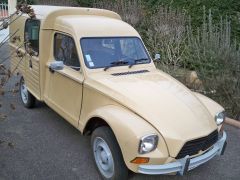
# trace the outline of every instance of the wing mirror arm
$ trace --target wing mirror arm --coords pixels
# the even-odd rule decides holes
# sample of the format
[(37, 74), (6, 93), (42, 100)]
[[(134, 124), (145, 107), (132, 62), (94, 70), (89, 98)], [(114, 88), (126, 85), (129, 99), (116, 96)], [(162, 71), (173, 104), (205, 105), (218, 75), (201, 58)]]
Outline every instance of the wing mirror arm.
[(56, 71), (65, 69), (64, 68), (64, 66), (63, 61), (54, 61), (50, 63), (49, 67), (49, 71), (52, 73), (54, 73)]

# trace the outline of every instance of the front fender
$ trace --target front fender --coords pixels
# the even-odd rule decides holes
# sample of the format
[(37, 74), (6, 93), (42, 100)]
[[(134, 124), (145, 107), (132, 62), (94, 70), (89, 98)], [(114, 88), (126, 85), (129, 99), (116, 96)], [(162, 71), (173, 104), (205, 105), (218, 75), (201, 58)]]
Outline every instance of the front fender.
[[(222, 111), (224, 111), (224, 108), (216, 102), (206, 96), (203, 95), (199, 93), (194, 92), (195, 96), (203, 103), (213, 117), (214, 118), (216, 114)], [(219, 125), (218, 130), (220, 130), (221, 126), (220, 127)]]
[(209, 111), (214, 118), (216, 114), (222, 111), (224, 111), (224, 108), (216, 102), (206, 96), (203, 95), (199, 93), (194, 92), (194, 93), (197, 97), (205, 106)]
[[(111, 128), (114, 133), (119, 145), (122, 152), (125, 163), (129, 169), (135, 172), (137, 171), (138, 165), (134, 164), (129, 161), (133, 160), (136, 157), (149, 157), (150, 159), (149, 164), (161, 164), (166, 162), (169, 156), (168, 150), (164, 139), (156, 129), (151, 125), (143, 119), (134, 113), (123, 107), (118, 106), (114, 105), (106, 105), (108, 106), (101, 107), (97, 109), (90, 114), (87, 119), (92, 119), (90, 118), (96, 117), (100, 118), (106, 121)], [(149, 153), (141, 156), (138, 152), (139, 142), (141, 137), (152, 133), (158, 134), (159, 140), (157, 149)]]

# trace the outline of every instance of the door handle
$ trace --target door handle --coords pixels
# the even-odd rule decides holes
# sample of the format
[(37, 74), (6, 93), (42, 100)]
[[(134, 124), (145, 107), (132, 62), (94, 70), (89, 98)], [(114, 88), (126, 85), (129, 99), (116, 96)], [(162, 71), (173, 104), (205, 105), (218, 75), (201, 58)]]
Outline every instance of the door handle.
[(32, 61), (30, 58), (29, 63), (29, 67), (32, 69), (33, 68)]

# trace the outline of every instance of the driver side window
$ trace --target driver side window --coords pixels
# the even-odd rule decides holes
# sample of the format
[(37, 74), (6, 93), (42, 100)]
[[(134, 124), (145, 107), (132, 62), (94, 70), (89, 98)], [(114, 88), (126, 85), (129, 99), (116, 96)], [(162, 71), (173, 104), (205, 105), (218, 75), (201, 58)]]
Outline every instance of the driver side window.
[(68, 66), (75, 70), (79, 71), (80, 69), (80, 65), (76, 47), (74, 42), (73, 38), (69, 36), (64, 34), (56, 33), (54, 37), (54, 56), (56, 61), (63, 61), (64, 65)]

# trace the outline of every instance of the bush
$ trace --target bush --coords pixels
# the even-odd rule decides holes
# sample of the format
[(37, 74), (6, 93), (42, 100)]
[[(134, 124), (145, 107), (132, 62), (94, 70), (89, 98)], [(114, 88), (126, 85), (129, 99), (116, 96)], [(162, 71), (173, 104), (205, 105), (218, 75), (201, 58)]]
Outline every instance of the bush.
[(91, 7), (93, 4), (94, 0), (76, 0), (76, 3), (81, 6), (84, 7)]
[(202, 25), (203, 21), (202, 15), (203, 9), (205, 6), (207, 10), (210, 9), (212, 10), (213, 18), (214, 23), (218, 23), (220, 21), (220, 17), (223, 16), (223, 17), (228, 16), (231, 21), (232, 25), (232, 29), (231, 34), (235, 39), (236, 37), (239, 43), (240, 41), (240, 20), (239, 22), (240, 15), (239, 11), (240, 7), (240, 1), (238, 0), (185, 0), (170, 0), (172, 1), (166, 0), (149, 0), (145, 2), (148, 7), (152, 9), (153, 8), (154, 9), (159, 5), (170, 6), (177, 9), (181, 9), (189, 15), (190, 15), (192, 19), (191, 23), (194, 31), (199, 27)]
[(230, 115), (235, 116), (240, 113), (240, 49), (235, 40), (231, 38), (231, 22), (228, 17), (222, 18), (219, 23), (213, 24), (211, 11), (209, 11), (207, 18), (204, 13), (203, 23), (201, 27), (198, 31), (197, 35), (194, 35), (191, 29), (191, 25), (187, 26), (187, 50), (184, 57), (183, 62), (182, 60), (184, 68), (191, 69), (197, 71), (200, 76), (202, 80), (205, 88), (208, 93), (212, 91), (216, 93), (209, 94), (209, 96), (224, 106), (227, 111)]
[(1, 0), (0, 3), (0, 4), (3, 3), (3, 4), (8, 3), (8, 0)]
[(144, 10), (142, 4), (140, 0), (135, 0), (129, 1), (123, 0), (112, 1), (107, 0), (104, 0), (100, 1), (93, 3), (93, 7), (106, 9), (111, 10), (117, 12), (121, 16), (124, 21), (129, 23), (130, 24), (135, 27), (138, 27), (141, 23), (141, 22), (145, 15)]
[[(36, 0), (27, 0), (26, 2), (29, 4), (35, 4), (36, 2)], [(18, 3), (25, 2), (25, 0), (17, 0)]]

